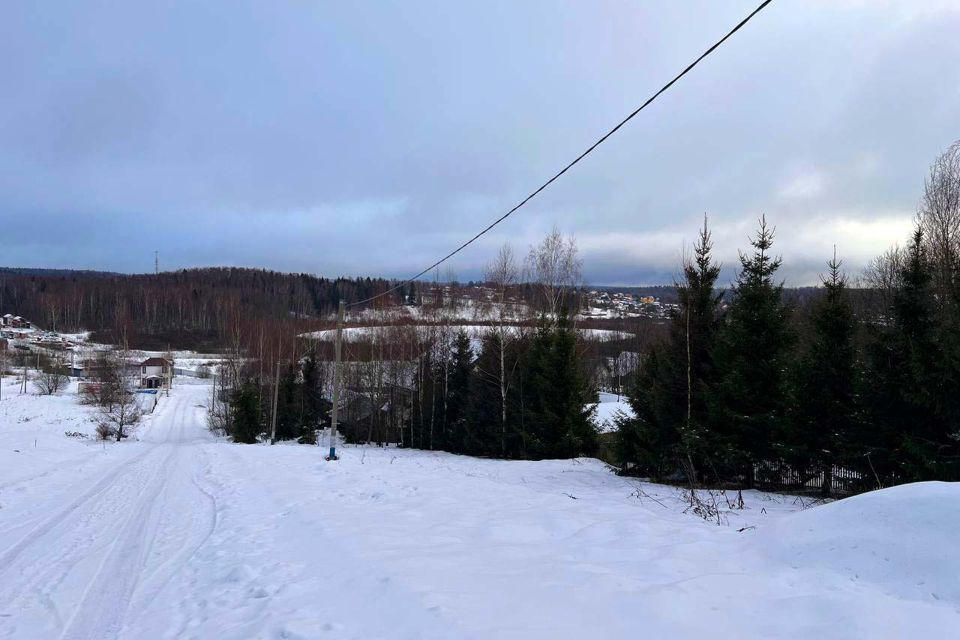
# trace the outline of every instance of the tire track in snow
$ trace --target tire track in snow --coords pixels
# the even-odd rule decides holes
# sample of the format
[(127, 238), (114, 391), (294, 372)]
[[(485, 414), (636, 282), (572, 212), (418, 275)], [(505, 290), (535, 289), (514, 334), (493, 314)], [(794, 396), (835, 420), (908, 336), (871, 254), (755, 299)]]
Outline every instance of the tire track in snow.
[[(195, 472), (182, 474), (175, 472), (172, 477), (177, 478), (182, 486), (173, 491), (167, 491), (176, 503), (172, 510), (181, 514), (185, 512), (184, 503), (190, 503), (190, 525), (187, 531), (182, 530), (183, 516), (177, 520), (166, 525), (174, 530), (169, 537), (162, 525), (155, 538), (165, 540), (177, 533), (182, 539), (175, 549), (162, 549), (156, 553), (161, 563), (150, 568), (138, 588), (130, 610), (143, 611), (148, 610), (157, 597), (166, 589), (196, 555), (199, 550), (215, 532), (218, 521), (218, 505), (215, 495), (203, 486)], [(134, 632), (138, 629), (138, 620), (132, 622)], [(133, 633), (133, 637), (142, 637), (142, 634)], [(209, 463), (205, 463), (204, 469), (209, 469)]]
[(125, 634), (125, 617), (132, 604), (145, 608), (211, 534), (216, 524), (215, 496), (203, 489), (196, 477), (198, 447), (192, 445), (205, 435), (194, 406), (192, 390), (186, 389), (156, 414), (143, 441), (144, 451), (114, 467), (87, 490), (41, 522), (0, 554), (0, 637), (23, 637), (26, 629), (45, 638), (113, 638)]
[(122, 477), (121, 472), (141, 461), (153, 452), (152, 447), (122, 464), (119, 469), (112, 469), (96, 482), (95, 485), (54, 515), (32, 529), (0, 554), (0, 578), (10, 568), (14, 560), (28, 548), (36, 543), (54, 528), (86, 505), (100, 496), (115, 485)]
[(155, 471), (148, 489), (140, 492), (133, 510), (124, 523), (121, 532), (109, 550), (61, 636), (65, 640), (91, 640), (101, 638), (115, 638), (119, 632), (145, 563), (149, 545), (155, 534), (155, 520), (152, 515), (156, 500), (163, 489), (167, 478), (165, 471), (180, 450), (174, 445), (160, 466)]
[[(114, 522), (123, 518), (128, 506), (147, 483), (151, 467), (147, 464), (158, 450), (152, 449), (125, 464), (84, 496), (35, 529), (36, 538), (25, 538), (8, 550), (9, 561), (0, 566), (0, 614), (8, 617), (44, 619), (44, 611), (54, 618), (54, 628), (59, 629), (61, 615), (57, 603), (69, 605), (69, 598), (59, 597), (62, 585), (78, 576), (82, 579), (87, 565), (115, 534)], [(23, 637), (5, 624), (2, 637)], [(38, 600), (41, 606), (40, 611), (34, 606)]]

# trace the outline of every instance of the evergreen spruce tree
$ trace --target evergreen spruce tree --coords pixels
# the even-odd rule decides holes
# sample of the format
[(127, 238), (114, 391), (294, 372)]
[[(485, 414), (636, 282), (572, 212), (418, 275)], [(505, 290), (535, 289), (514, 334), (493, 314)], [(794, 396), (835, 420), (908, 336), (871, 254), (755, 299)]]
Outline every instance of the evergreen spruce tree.
[[(636, 417), (622, 417), (617, 421), (618, 431), (616, 446), (621, 461), (636, 465), (638, 471), (660, 477), (674, 473), (682, 463), (694, 464), (706, 455), (705, 446), (707, 423), (706, 392), (714, 374), (712, 351), (719, 322), (719, 307), (722, 296), (715, 289), (721, 268), (712, 259), (712, 242), (706, 219), (693, 253), (694, 257), (683, 266), (684, 281), (677, 284), (680, 310), (672, 318), (669, 338), (666, 344), (656, 345), (649, 350), (628, 390), (628, 400)], [(695, 467), (690, 472), (696, 474)]]
[(482, 340), (480, 352), (474, 365), (470, 383), (470, 395), (468, 413), (469, 432), (465, 434), (464, 451), (472, 455), (494, 456), (499, 457), (505, 454), (500, 445), (501, 418), (501, 400), (499, 374), (499, 336), (492, 331), (485, 334)]
[(792, 377), (792, 392), (790, 417), (781, 439), (784, 455), (788, 462), (804, 476), (821, 473), (821, 491), (824, 496), (830, 495), (832, 488), (832, 472), (834, 465), (840, 464), (858, 449), (855, 440), (858, 415), (858, 401), (856, 393), (858, 376), (855, 342), (856, 326), (852, 310), (846, 295), (846, 278), (840, 271), (840, 263), (835, 257), (828, 263), (829, 275), (821, 278), (825, 292), (815, 303), (812, 312), (812, 335), (796, 362)]
[(290, 440), (300, 437), (303, 432), (303, 406), (301, 402), (302, 385), (298, 384), (296, 371), (292, 367), (288, 367), (281, 372), (277, 397), (276, 436), (278, 440)]
[(474, 437), (468, 419), (468, 410), (470, 399), (470, 384), (473, 366), (473, 354), (470, 338), (466, 331), (462, 329), (456, 333), (450, 360), (447, 383), (446, 422), (447, 441), (443, 449), (458, 453), (471, 453), (467, 449)]
[(234, 442), (250, 444), (256, 443), (259, 436), (262, 432), (261, 413), (259, 402), (259, 393), (255, 385), (249, 381), (243, 383), (231, 393), (231, 411), (233, 418), (231, 435)]
[[(706, 394), (714, 380), (715, 372), (713, 353), (720, 324), (720, 305), (724, 295), (715, 291), (721, 268), (712, 258), (712, 241), (705, 215), (704, 224), (694, 248), (693, 260), (684, 265), (684, 283), (678, 285), (680, 313), (674, 320), (671, 330), (674, 355), (679, 351), (682, 355), (680, 369), (684, 372), (685, 414), (680, 427), (680, 441), (685, 457), (691, 465), (708, 455), (708, 414)], [(696, 467), (687, 472), (697, 475)]]
[(591, 403), (595, 401), (585, 381), (576, 350), (577, 338), (566, 310), (562, 310), (556, 323), (552, 324), (543, 319), (532, 342), (527, 364), (523, 427), (525, 441), (522, 446), (530, 458), (564, 458), (595, 454), (598, 447), (598, 435), (591, 418), (595, 410)]
[(717, 380), (709, 395), (712, 448), (724, 463), (717, 468), (741, 479), (749, 487), (755, 482), (754, 463), (770, 458), (774, 433), (784, 419), (786, 407), (785, 376), (792, 338), (788, 325), (788, 312), (782, 301), (782, 284), (774, 284), (773, 277), (782, 261), (770, 255), (774, 234), (763, 217), (756, 238), (751, 241), (754, 250), (751, 255), (740, 254), (741, 268), (733, 288), (733, 300), (721, 326), (713, 358), (717, 368)]
[(646, 475), (659, 479), (667, 478), (678, 470), (680, 446), (680, 426), (683, 420), (684, 398), (676, 360), (671, 361), (670, 345), (655, 345), (649, 349), (628, 388), (627, 399), (633, 411), (632, 417), (624, 414), (615, 419), (617, 430), (614, 443), (615, 453), (624, 470), (632, 474)]
[(329, 425), (329, 412), (332, 407), (331, 403), (323, 397), (319, 367), (314, 350), (307, 354), (302, 366), (302, 374), (303, 430), (298, 440), (303, 444), (316, 444), (317, 430)]
[(878, 329), (868, 351), (868, 360), (870, 384), (867, 396), (871, 422), (875, 428), (868, 436), (871, 470), (883, 481), (956, 479), (958, 470), (956, 400), (951, 397), (956, 390), (957, 364), (954, 360), (955, 336), (948, 335), (949, 322), (938, 321), (937, 304), (931, 285), (931, 265), (926, 253), (922, 230), (918, 225), (909, 247), (907, 260), (900, 274), (899, 288), (894, 295), (891, 316), (886, 324)]

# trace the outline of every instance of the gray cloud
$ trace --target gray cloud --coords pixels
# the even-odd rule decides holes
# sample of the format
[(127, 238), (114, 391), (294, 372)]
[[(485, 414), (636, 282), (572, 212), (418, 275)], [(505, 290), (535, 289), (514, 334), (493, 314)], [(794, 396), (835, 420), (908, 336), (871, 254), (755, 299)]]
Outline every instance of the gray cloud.
[[(638, 103), (747, 11), (753, 2), (628, 3), (430, 3), (176, 2), (170, 3), (26, 2), (7, 2), (0, 30), (0, 253), (13, 265), (145, 271), (156, 248), (166, 268), (229, 263), (325, 273), (407, 275), (442, 254), (516, 202)], [(960, 11), (953, 2), (781, 0), (569, 175), (451, 265), (462, 278), (475, 276), (499, 242), (511, 241), (522, 250), (555, 224), (579, 239), (589, 280), (601, 284), (669, 281), (704, 212), (710, 213), (719, 257), (731, 266), (761, 213), (777, 226), (785, 276), (793, 284), (812, 283), (835, 243), (852, 271), (905, 235), (931, 158), (957, 137)]]

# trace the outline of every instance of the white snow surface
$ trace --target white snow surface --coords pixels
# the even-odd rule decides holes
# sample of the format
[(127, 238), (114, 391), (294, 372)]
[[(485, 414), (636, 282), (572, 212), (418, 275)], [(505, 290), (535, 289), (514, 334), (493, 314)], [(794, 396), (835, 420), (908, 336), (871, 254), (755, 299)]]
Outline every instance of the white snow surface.
[(596, 408), (592, 418), (600, 433), (610, 433), (616, 431), (616, 419), (620, 414), (630, 417), (635, 416), (632, 408), (624, 395), (619, 395), (607, 392), (599, 392), (599, 402), (591, 405)]
[(928, 482), (894, 488), (804, 510), (799, 499), (745, 491), (746, 510), (724, 510), (726, 525), (716, 526), (687, 513), (675, 489), (615, 476), (599, 460), (499, 461), (391, 448), (341, 447), (339, 462), (324, 462), (325, 448), (290, 444), (245, 446), (213, 438), (203, 425), (209, 385), (179, 383), (127, 442), (106, 444), (64, 436), (66, 430), (92, 431), (92, 409), (77, 405), (75, 396), (18, 396), (8, 378), (0, 408), (0, 638), (271, 638), (681, 638), (960, 638), (960, 556), (955, 536), (960, 527), (960, 486)]
[[(496, 326), (482, 325), (450, 324), (451, 325), (432, 324), (428, 325), (412, 325), (408, 326), (396, 325), (345, 327), (343, 331), (343, 339), (349, 341), (357, 341), (368, 340), (377, 335), (398, 329), (415, 328), (421, 338), (426, 338), (444, 331), (454, 333), (463, 330), (474, 339), (478, 339), (488, 332), (496, 330)], [(630, 338), (631, 334), (627, 332), (607, 329), (577, 328), (578, 332), (585, 338), (606, 341), (620, 340)], [(304, 333), (300, 337), (329, 341), (334, 339), (336, 334), (335, 330), (330, 329)], [(533, 332), (536, 328), (528, 327), (506, 326), (507, 333), (523, 330)]]

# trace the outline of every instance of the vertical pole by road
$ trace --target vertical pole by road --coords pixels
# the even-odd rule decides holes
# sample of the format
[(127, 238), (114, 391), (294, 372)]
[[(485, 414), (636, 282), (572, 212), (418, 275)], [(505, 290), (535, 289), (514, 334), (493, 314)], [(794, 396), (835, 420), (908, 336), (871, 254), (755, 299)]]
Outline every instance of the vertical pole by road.
[(276, 428), (278, 408), (278, 395), (279, 381), (280, 363), (278, 359), (276, 365), (276, 369), (273, 399), (273, 406), (270, 443), (271, 445), (275, 444), (276, 438)]
[(338, 423), (339, 400), (341, 381), (341, 369), (342, 337), (345, 307), (345, 302), (341, 300), (338, 307), (335, 344), (335, 360), (331, 420), (331, 427), (329, 439), (329, 454), (326, 459), (330, 461), (338, 459), (336, 453), (336, 434)]

